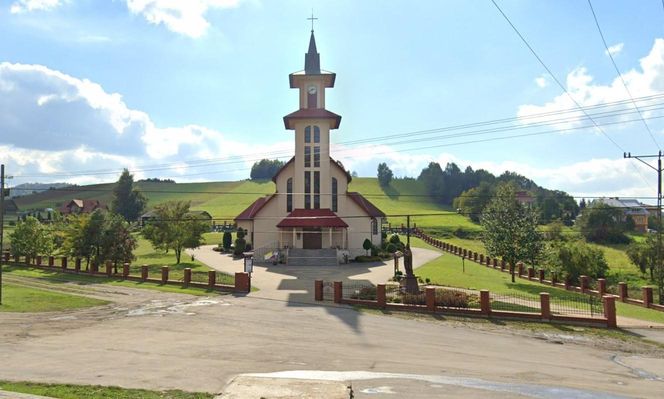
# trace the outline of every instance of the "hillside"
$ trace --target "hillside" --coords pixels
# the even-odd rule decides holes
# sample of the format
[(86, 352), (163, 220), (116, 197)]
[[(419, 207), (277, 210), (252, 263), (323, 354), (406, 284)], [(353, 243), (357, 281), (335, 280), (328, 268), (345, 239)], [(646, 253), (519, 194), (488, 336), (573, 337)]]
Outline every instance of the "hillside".
[[(274, 192), (274, 184), (270, 181), (258, 182), (245, 180), (232, 182), (186, 183), (166, 183), (142, 182), (135, 184), (148, 198), (148, 208), (168, 200), (184, 200), (192, 202), (192, 209), (209, 211), (216, 219), (229, 221), (243, 210), (259, 196)], [(445, 216), (413, 216), (410, 221), (418, 226), (437, 227), (451, 230), (461, 227), (468, 229), (479, 228), (464, 217), (434, 203), (427, 193), (425, 186), (417, 180), (394, 180), (386, 190), (380, 187), (376, 178), (354, 178), (348, 190), (360, 192), (388, 215), (394, 215), (434, 213), (445, 213)], [(90, 199), (97, 199), (110, 204), (114, 183), (49, 190), (39, 193), (16, 198), (17, 204), (21, 210), (57, 208), (71, 198)], [(390, 217), (389, 221), (395, 227), (406, 222), (406, 217)]]

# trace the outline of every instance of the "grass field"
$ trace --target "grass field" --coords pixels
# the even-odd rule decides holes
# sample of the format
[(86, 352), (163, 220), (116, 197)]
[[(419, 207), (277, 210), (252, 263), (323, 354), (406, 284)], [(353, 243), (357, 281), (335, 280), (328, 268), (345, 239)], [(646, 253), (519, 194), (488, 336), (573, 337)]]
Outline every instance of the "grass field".
[(214, 394), (206, 393), (198, 393), (186, 392), (178, 390), (154, 391), (139, 389), (131, 389), (116, 387), (111, 387), (87, 385), (55, 384), (24, 382), (4, 381), (0, 380), (0, 389), (12, 392), (16, 392), (65, 399), (177, 399), (210, 399), (214, 397)]
[[(475, 290), (486, 289), (495, 293), (514, 293), (531, 296), (534, 298), (538, 297), (540, 292), (548, 292), (553, 297), (562, 299), (566, 298), (579, 299), (587, 298), (587, 296), (548, 286), (522, 279), (517, 279), (515, 283), (511, 283), (510, 275), (478, 264), (470, 261), (465, 261), (465, 273), (463, 269), (464, 266), (460, 257), (449, 254), (444, 254), (440, 257), (418, 268), (416, 274), (423, 279), (429, 278), (432, 284), (471, 289)], [(650, 321), (664, 323), (664, 313), (627, 304), (617, 303), (617, 315)], [(434, 248), (416, 238), (411, 238), (411, 245), (419, 247)]]
[(103, 305), (109, 303), (106, 301), (81, 296), (43, 290), (17, 285), (10, 283), (4, 283), (2, 293), (2, 305), (0, 305), (0, 312), (43, 312), (58, 311), (83, 308)]
[[(48, 270), (24, 267), (4, 265), (3, 272), (10, 276), (14, 275), (22, 277), (30, 277), (56, 284), (73, 282), (81, 285), (98, 284), (103, 284), (155, 290), (164, 292), (188, 294), (200, 296), (204, 296), (218, 293), (218, 291), (192, 287), (184, 288), (180, 286), (170, 285), (162, 285), (157, 283), (145, 282), (128, 281), (117, 278), (109, 278), (101, 276), (96, 277), (83, 274), (62, 273), (57, 270)], [(42, 291), (48, 293), (50, 292)]]

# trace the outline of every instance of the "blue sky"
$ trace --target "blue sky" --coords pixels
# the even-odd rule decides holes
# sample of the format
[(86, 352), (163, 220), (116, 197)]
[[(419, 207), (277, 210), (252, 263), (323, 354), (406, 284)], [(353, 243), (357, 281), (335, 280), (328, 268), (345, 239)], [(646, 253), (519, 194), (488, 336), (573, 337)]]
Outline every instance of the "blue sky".
[[(651, 154), (664, 145), (663, 98), (655, 97), (664, 93), (664, 8), (660, 0), (592, 2), (605, 38), (634, 98), (655, 96), (638, 102), (654, 141), (629, 101), (611, 107), (606, 104), (630, 99), (605, 51), (587, 1), (496, 1), (580, 106), (601, 106), (592, 112), (613, 111), (609, 118), (599, 118), (604, 134), (592, 128), (576, 129), (591, 122), (572, 119), (530, 128), (524, 124), (544, 119), (525, 119), (529, 114), (574, 109), (575, 105), (522, 43), (491, 1), (352, 1), (196, 0), (176, 2), (163, 0), (0, 0), (0, 157), (17, 184), (28, 181), (66, 181), (84, 183), (115, 180), (121, 167), (130, 167), (138, 177), (167, 177), (182, 181), (235, 180), (247, 177), (253, 159), (293, 153), (292, 132), (284, 130), (282, 116), (297, 109), (297, 92), (288, 88), (288, 73), (302, 69), (310, 28), (308, 17), (313, 7), (316, 17), (316, 38), (323, 68), (337, 73), (336, 88), (327, 91), (327, 108), (343, 116), (341, 128), (333, 133), (333, 155), (361, 176), (374, 176), (378, 162), (387, 162), (398, 176), (415, 176), (429, 161), (454, 162), (499, 173), (506, 169), (522, 173), (542, 185), (580, 195), (654, 196), (655, 173), (622, 157), (622, 150)], [(499, 132), (477, 134), (478, 128), (415, 135), (411, 132), (516, 117)], [(466, 142), (541, 131), (553, 133), (473, 143)], [(212, 159), (216, 162), (195, 166), (190, 163)], [(440, 135), (458, 133), (459, 137), (443, 139)], [(373, 138), (364, 144), (346, 142)]]

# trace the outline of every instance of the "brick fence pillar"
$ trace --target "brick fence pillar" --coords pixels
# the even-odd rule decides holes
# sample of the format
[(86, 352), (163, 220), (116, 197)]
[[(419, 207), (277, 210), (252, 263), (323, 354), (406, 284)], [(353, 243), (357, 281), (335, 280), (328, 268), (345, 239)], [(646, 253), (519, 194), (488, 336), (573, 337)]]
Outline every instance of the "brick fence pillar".
[(14, 255), (14, 261), (15, 263), (19, 263), (20, 261), (20, 256), (18, 255)]
[(243, 272), (235, 272), (235, 292), (245, 293), (249, 293), (251, 290), (251, 279), (249, 273)]
[(81, 268), (81, 258), (77, 257), (75, 260), (75, 272), (78, 273), (80, 272)]
[(551, 275), (551, 283), (552, 285), (556, 285), (558, 281), (557, 274), (556, 272), (552, 272)]
[(501, 271), (505, 270), (506, 264), (505, 260), (503, 259), (500, 260), (500, 265)]
[(599, 296), (602, 297), (606, 294), (606, 279), (602, 278), (599, 278), (597, 281), (597, 291), (599, 292)]
[(540, 283), (542, 283), (544, 282), (545, 274), (545, 270), (540, 268), (539, 270), (538, 268), (538, 279)]
[(3, 258), (4, 262), (9, 262), (10, 258), (10, 253), (9, 251), (5, 251), (3, 254)]
[(96, 273), (98, 270), (98, 265), (94, 259), (91, 263), (89, 270), (89, 273), (92, 274)]
[(162, 284), (166, 284), (168, 282), (169, 276), (169, 267), (167, 266), (162, 266), (161, 269), (161, 282)]
[(323, 301), (323, 280), (315, 280), (314, 285), (314, 297), (315, 301)]
[(479, 257), (479, 262), (480, 264), (484, 264), (484, 254), (480, 254)]
[(435, 288), (433, 287), (426, 287), (425, 292), (426, 303), (427, 309), (428, 310), (433, 312), (436, 308), (435, 297)]
[(541, 295), (540, 296), (541, 318), (544, 320), (550, 320), (551, 316), (550, 305), (550, 297), (549, 293), (543, 292), (539, 294)]
[(475, 252), (473, 254), (473, 259), (476, 263), (478, 260), (478, 254), (479, 253)]
[(624, 282), (619, 282), (618, 285), (618, 295), (621, 302), (625, 302), (625, 301), (628, 297), (628, 288), (626, 283)]
[(647, 308), (651, 307), (650, 306), (653, 302), (653, 288), (648, 286), (644, 286), (646, 287), (642, 287), (643, 301), (643, 306)]
[(35, 263), (37, 266), (41, 266), (42, 262), (42, 256), (38, 255), (37, 257), (36, 255)]
[(148, 278), (149, 269), (148, 265), (142, 265), (141, 268), (141, 279), (143, 280), (147, 280)]
[(517, 272), (519, 277), (523, 275), (524, 273), (524, 266), (523, 262), (518, 261), (516, 265), (517, 267)]
[(490, 315), (491, 313), (490, 291), (484, 289), (480, 291), (480, 303), (481, 313), (486, 315)]
[(342, 282), (338, 281), (334, 281), (334, 303), (341, 303), (342, 301), (342, 291), (343, 287), (342, 286)]
[(216, 271), (212, 270), (209, 270), (208, 273), (208, 284), (211, 289), (216, 285)]
[(191, 281), (191, 268), (185, 268), (183, 271), (183, 284), (185, 287), (189, 286), (189, 285)]
[(49, 256), (48, 261), (48, 266), (50, 267), (54, 266), (54, 258), (53, 256)]
[(124, 265), (123, 266), (122, 277), (125, 279), (129, 276), (130, 272), (130, 263), (126, 262), (122, 264)]
[(64, 257), (61, 257), (61, 267), (63, 270), (67, 269), (68, 263), (67, 257), (66, 256), (62, 256)]
[(616, 312), (615, 297), (611, 295), (605, 295), (603, 298), (604, 309), (604, 313), (607, 320), (607, 327), (612, 328), (617, 328)]
[(498, 260), (497, 258), (493, 258), (492, 261), (493, 268), (498, 268)]
[(530, 280), (532, 280), (535, 276), (535, 271), (533, 267), (528, 267), (527, 272), (529, 281)]
[(386, 306), (387, 301), (386, 298), (386, 288), (385, 284), (378, 284), (376, 288), (376, 298), (378, 305), (379, 308), (384, 309)]
[(113, 265), (112, 261), (108, 260), (107, 262), (106, 260), (105, 267), (106, 275), (109, 277), (113, 275)]
[(25, 258), (25, 263), (26, 265), (30, 265), (30, 262), (31, 260), (29, 255), (26, 255)]
[(584, 292), (588, 289), (589, 285), (589, 280), (588, 276), (582, 275), (579, 277), (581, 293), (582, 292)]

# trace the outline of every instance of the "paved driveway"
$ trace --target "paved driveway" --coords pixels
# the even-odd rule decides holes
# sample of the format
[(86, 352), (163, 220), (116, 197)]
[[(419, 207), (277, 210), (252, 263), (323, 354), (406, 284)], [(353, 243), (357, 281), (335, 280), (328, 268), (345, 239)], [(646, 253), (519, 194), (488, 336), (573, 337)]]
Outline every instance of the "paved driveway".
[[(255, 266), (252, 275), (252, 285), (261, 291), (251, 293), (250, 296), (273, 299), (284, 300), (294, 303), (310, 303), (314, 301), (313, 294), (314, 280), (353, 282), (360, 283), (364, 282), (375, 284), (384, 283), (393, 276), (394, 268), (393, 261), (386, 262), (362, 263), (353, 263), (331, 267), (291, 266), (283, 265)], [(217, 270), (231, 274), (243, 271), (243, 259), (234, 259), (230, 256), (213, 251), (214, 245), (201, 247), (188, 253), (195, 254), (196, 259)], [(419, 248), (413, 248), (413, 268), (419, 267), (441, 255), (438, 251)]]

